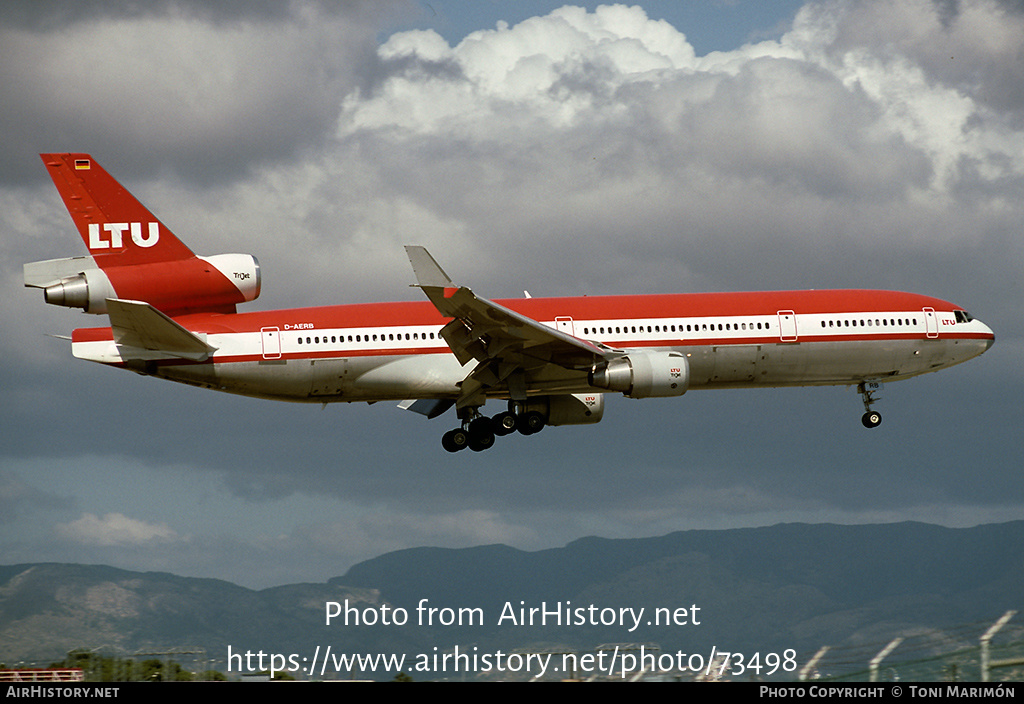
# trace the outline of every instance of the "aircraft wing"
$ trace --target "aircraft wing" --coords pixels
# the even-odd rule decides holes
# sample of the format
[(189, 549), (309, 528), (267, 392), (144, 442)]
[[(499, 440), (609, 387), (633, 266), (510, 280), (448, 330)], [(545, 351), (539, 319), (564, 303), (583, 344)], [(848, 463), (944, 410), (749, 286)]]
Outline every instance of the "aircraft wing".
[(454, 319), (441, 329), (441, 334), (460, 363), (464, 365), (475, 359), (478, 364), (462, 383), (462, 393), (457, 403), (458, 407), (482, 404), (486, 389), (506, 382), (513, 400), (525, 400), (527, 382), (550, 365), (571, 371), (588, 372), (599, 360), (620, 356), (620, 351), (566, 334), (501, 305), (477, 296), (468, 287), (457, 287), (424, 247), (407, 245), (406, 249), (419, 286), (442, 315)]

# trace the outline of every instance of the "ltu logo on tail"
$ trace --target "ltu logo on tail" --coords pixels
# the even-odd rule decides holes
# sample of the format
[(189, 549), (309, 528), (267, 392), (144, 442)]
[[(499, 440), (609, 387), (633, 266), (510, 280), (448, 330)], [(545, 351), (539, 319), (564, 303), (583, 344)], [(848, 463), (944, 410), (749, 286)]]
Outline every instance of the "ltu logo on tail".
[(129, 230), (131, 239), (137, 246), (147, 248), (156, 245), (159, 240), (159, 222), (149, 222), (147, 236), (143, 238), (142, 223), (138, 222), (130, 223), (107, 223), (102, 225), (103, 233), (109, 233), (109, 236), (101, 234), (101, 224), (93, 223), (88, 224), (89, 240), (88, 246), (90, 250), (99, 249), (119, 249), (123, 248), (124, 233)]

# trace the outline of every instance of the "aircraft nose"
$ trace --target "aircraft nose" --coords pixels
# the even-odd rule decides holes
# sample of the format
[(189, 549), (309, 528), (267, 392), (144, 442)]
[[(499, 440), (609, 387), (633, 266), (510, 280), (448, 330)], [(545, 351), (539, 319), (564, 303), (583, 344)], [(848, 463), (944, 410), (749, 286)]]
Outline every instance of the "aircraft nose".
[(983, 332), (988, 336), (985, 341), (986, 346), (984, 351), (988, 351), (992, 347), (994, 343), (994, 332), (986, 324), (982, 323)]

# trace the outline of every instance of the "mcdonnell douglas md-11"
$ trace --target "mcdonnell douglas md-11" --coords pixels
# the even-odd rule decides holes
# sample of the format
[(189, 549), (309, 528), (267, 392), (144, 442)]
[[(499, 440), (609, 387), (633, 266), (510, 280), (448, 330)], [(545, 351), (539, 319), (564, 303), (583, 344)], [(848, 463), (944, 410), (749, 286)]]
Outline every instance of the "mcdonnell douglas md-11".
[[(317, 403), (399, 401), (399, 406), (435, 418), (454, 406), (460, 424), (442, 435), (442, 446), (449, 451), (487, 449), (501, 436), (517, 431), (528, 436), (548, 425), (591, 424), (603, 419), (605, 392), (618, 392), (635, 399), (682, 396), (687, 390), (854, 384), (863, 399), (863, 426), (878, 427), (882, 416), (872, 409), (880, 384), (944, 369), (982, 354), (994, 343), (993, 331), (958, 305), (925, 295), (877, 290), (839, 290), (531, 298), (490, 301), (453, 282), (423, 246), (405, 247), (417, 282), (427, 301), (362, 304), (241, 313), (235, 307), (258, 298), (262, 273), (255, 257), (246, 254), (196, 255), (87, 154), (42, 154), (42, 158), (90, 254), (24, 265), (25, 286), (42, 288), (46, 302), (109, 316), (110, 326), (75, 330), (71, 338), (73, 356), (190, 385), (260, 398)], [(480, 411), (489, 399), (507, 404), (505, 409), (489, 418)]]

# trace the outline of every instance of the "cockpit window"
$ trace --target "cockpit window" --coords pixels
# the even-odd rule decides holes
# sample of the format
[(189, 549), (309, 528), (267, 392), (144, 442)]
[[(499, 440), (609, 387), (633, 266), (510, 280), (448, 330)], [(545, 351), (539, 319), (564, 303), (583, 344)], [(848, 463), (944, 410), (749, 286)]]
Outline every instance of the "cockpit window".
[(973, 316), (966, 311), (960, 310), (956, 310), (954, 313), (957, 323), (964, 323), (969, 322), (973, 320)]

